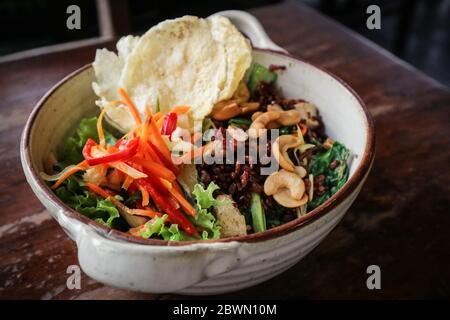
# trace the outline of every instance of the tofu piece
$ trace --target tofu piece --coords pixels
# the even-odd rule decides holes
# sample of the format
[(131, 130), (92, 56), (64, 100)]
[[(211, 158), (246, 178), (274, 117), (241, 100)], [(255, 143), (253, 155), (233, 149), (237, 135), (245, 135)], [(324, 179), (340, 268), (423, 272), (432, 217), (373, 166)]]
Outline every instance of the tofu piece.
[(221, 226), (221, 238), (225, 238), (229, 237), (236, 236), (246, 235), (247, 233), (245, 218), (235, 206), (231, 196), (227, 195), (219, 195), (216, 200), (229, 200), (232, 202), (230, 204), (217, 207), (215, 210), (215, 215)]

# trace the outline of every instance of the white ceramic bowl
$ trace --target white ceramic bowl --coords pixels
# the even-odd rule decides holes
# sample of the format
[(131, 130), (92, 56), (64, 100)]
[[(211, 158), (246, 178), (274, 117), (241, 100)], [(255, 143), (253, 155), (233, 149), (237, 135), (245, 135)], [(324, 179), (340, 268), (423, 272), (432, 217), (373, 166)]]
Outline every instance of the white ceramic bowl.
[(289, 55), (269, 39), (255, 18), (247, 13), (238, 11), (228, 11), (219, 13), (228, 17), (253, 41), (253, 46), (261, 48), (253, 51), (254, 60), (264, 65), (286, 65), (288, 69), (280, 74), (278, 82), (286, 97), (305, 99), (317, 105), (323, 118), (328, 134), (348, 146), (355, 156), (351, 165), (349, 180), (336, 194), (318, 208), (301, 218), (261, 233), (207, 242), (172, 242), (150, 239), (140, 239), (100, 225), (69, 208), (55, 196), (39, 175), (43, 168), (43, 161), (50, 151), (54, 151), (64, 138), (71, 134), (81, 118), (99, 113), (94, 104), (95, 96), (91, 88), (94, 75), (90, 65), (85, 66), (65, 78), (49, 91), (39, 102), (28, 119), (21, 141), (21, 160), (26, 177), (36, 195), (67, 233), (77, 243), (79, 263), (86, 274), (102, 283), (126, 289), (156, 293), (172, 292), (197, 295), (215, 294), (233, 291), (252, 286), (274, 277), (298, 262), (317, 245), (336, 226), (356, 197), (370, 169), (374, 155), (374, 133), (371, 119), (361, 99), (342, 81), (325, 71)]

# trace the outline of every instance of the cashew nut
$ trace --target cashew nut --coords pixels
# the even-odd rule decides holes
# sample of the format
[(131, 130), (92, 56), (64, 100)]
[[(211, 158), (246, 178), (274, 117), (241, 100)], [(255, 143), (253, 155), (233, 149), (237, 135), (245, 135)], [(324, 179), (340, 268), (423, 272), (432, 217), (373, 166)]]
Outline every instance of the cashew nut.
[(232, 98), (236, 99), (238, 103), (243, 103), (248, 101), (250, 97), (250, 93), (248, 89), (246, 84), (244, 82), (240, 82), (237, 89), (236, 90), (232, 97)]
[(289, 135), (282, 135), (275, 140), (272, 145), (272, 152), (278, 162), (283, 169), (293, 172), (295, 172), (295, 166), (289, 158), (287, 151), (289, 148), (293, 148), (298, 146), (301, 144), (301, 140), (297, 136)]
[(304, 194), (302, 198), (300, 200), (294, 199), (291, 197), (288, 189), (284, 188), (285, 189), (282, 189), (277, 193), (273, 196), (275, 200), (276, 201), (281, 205), (288, 208), (292, 208), (299, 207), (307, 203), (308, 201), (308, 195)]
[[(241, 109), (237, 103), (233, 101), (232, 102), (228, 101), (221, 101), (215, 105), (211, 113), (211, 117), (216, 120), (221, 121), (227, 120), (241, 114)], [(227, 103), (229, 104), (224, 104)]]
[(316, 106), (310, 103), (305, 102), (301, 102), (294, 105), (295, 110), (297, 110), (300, 114), (300, 118), (305, 121), (307, 126), (311, 128), (315, 128), (319, 126), (319, 122), (316, 120), (311, 118), (318, 116), (316, 115), (318, 115)]
[(260, 115), (254, 120), (250, 126), (249, 131), (248, 133), (251, 138), (256, 138), (260, 136), (266, 129), (267, 124), (279, 118), (280, 116), (280, 112), (276, 111), (269, 111)]
[(242, 109), (241, 110), (241, 114), (250, 113), (255, 111), (259, 109), (260, 105), (259, 102), (247, 102), (245, 103), (241, 103), (240, 105)]
[(302, 178), (304, 178), (307, 174), (307, 173), (306, 169), (302, 166), (296, 166), (295, 169), (296, 173)]
[(264, 113), (260, 111), (256, 111), (258, 112), (253, 113), (251, 117), (251, 120), (254, 121), (255, 121), (256, 118), (263, 114)]
[(250, 97), (250, 93), (245, 83), (244, 82), (240, 82), (238, 87), (232, 97), (229, 99), (221, 101), (215, 104), (213, 109), (211, 113), (211, 117), (216, 120), (221, 121), (227, 120), (231, 118), (235, 117), (239, 115), (253, 112), (259, 109), (260, 105), (258, 102), (247, 102)]
[(267, 107), (268, 112), (269, 111), (280, 111), (280, 118), (268, 125), (268, 128), (278, 128), (281, 126), (287, 126), (294, 125), (300, 122), (301, 118), (300, 113), (298, 110), (294, 109), (288, 110), (284, 110), (277, 104), (272, 104)]
[[(281, 170), (270, 175), (266, 180), (264, 184), (264, 190), (265, 194), (269, 196), (272, 195), (277, 202), (281, 205), (285, 207), (291, 208), (300, 206), (306, 203), (308, 199), (307, 195), (305, 193), (305, 186), (304, 182), (300, 176), (295, 173), (291, 172), (281, 169)], [(305, 199), (305, 194), (306, 196), (306, 202)]]

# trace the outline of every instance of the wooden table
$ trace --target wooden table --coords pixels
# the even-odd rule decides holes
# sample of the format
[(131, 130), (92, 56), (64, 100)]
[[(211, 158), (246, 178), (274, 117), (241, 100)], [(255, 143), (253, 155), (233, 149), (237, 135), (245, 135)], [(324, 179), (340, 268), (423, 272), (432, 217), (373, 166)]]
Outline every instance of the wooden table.
[[(450, 92), (447, 88), (380, 48), (314, 11), (298, 4), (289, 3), (253, 10), (273, 40), (293, 54), (330, 70), (351, 85), (367, 104), (375, 120), (378, 149), (374, 167), (360, 195), (338, 227), (310, 254), (296, 266), (277, 277), (256, 287), (215, 298), (364, 298), (450, 298), (450, 185), (449, 181), (450, 145)], [(176, 299), (180, 296), (133, 293), (105, 286), (83, 275), (80, 290), (66, 288), (67, 266), (77, 263), (76, 246), (50, 217), (29, 187), (22, 172), (19, 155), (19, 138), (24, 124), (35, 103), (51, 86), (68, 73), (93, 60), (96, 48), (104, 43), (90, 46), (0, 63), (0, 208), (0, 298), (67, 299), (96, 299), (117, 298)], [(382, 290), (368, 290), (366, 286), (366, 268), (372, 264), (380, 265)]]

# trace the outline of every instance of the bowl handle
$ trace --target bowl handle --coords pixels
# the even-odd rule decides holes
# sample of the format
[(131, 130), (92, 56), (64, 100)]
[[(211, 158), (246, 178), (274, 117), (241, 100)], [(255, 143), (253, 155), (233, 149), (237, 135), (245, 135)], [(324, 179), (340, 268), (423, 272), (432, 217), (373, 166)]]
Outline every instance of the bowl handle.
[(272, 41), (266, 33), (262, 26), (256, 18), (252, 15), (244, 11), (236, 10), (227, 10), (225, 11), (221, 11), (216, 13), (210, 16), (223, 16), (229, 18), (234, 25), (251, 40), (253, 46), (259, 48), (265, 49), (269, 49), (282, 52), (287, 53), (287, 51), (276, 44)]

